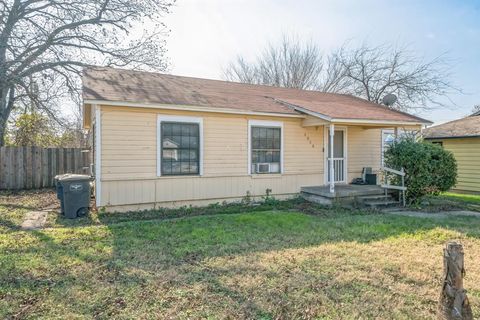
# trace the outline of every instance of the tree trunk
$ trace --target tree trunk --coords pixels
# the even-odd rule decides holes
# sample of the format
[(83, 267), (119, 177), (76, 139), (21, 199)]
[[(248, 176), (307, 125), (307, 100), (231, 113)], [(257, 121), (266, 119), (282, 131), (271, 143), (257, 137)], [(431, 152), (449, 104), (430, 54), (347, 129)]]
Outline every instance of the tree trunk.
[[(4, 118), (3, 112), (0, 112), (0, 147), (5, 145), (5, 140), (6, 130), (7, 120), (5, 119)], [(7, 118), (8, 120), (8, 115)]]
[(0, 146), (5, 146), (5, 139), (7, 124), (10, 114), (13, 108), (14, 100), (14, 92), (13, 88), (9, 90), (5, 88), (2, 90), (0, 90)]
[(447, 320), (473, 320), (472, 310), (467, 297), (466, 291), (463, 287), (463, 277), (465, 276), (464, 261), (464, 254), (462, 245), (455, 242), (449, 242), (444, 250), (444, 281), (438, 307), (438, 319)]

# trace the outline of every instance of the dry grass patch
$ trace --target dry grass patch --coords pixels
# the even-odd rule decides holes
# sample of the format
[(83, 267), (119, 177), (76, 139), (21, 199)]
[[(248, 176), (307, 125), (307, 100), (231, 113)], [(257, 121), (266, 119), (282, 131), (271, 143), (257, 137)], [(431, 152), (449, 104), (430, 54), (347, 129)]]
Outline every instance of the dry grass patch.
[(28, 232), (12, 229), (0, 235), (0, 318), (36, 318), (199, 319), (432, 319), (440, 291), (443, 244), (450, 239), (459, 239), (465, 246), (467, 274), (465, 283), (475, 315), (480, 315), (480, 219), (473, 217), (456, 217), (437, 219), (382, 215), (371, 215), (332, 211), (328, 214), (315, 216), (292, 211), (266, 211), (260, 212), (145, 221), (126, 220), (120, 216), (118, 224), (112, 216), (106, 221), (85, 225), (85, 221), (68, 226)]

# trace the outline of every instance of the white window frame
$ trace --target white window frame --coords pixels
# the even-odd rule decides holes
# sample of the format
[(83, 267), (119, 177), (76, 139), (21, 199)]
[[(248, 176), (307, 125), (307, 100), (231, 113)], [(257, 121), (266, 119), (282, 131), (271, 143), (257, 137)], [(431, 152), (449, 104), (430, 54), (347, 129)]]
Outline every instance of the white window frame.
[[(179, 116), (158, 114), (157, 119), (157, 177), (162, 177), (161, 162), (162, 158), (161, 151), (161, 143), (162, 139), (161, 134), (161, 122), (195, 123), (199, 125), (199, 174), (188, 175), (191, 176), (203, 176), (203, 159), (204, 151), (203, 122), (203, 118), (199, 117)], [(186, 175), (168, 175), (168, 177), (183, 177)]]
[(270, 174), (284, 174), (284, 129), (283, 122), (279, 121), (254, 120), (249, 120), (248, 123), (248, 175), (254, 175), (251, 170), (252, 162), (251, 155), (252, 157), (252, 146), (251, 135), (252, 127), (263, 127), (276, 128), (280, 128), (281, 136), (280, 135), (281, 140), (280, 161), (280, 173), (267, 173)]

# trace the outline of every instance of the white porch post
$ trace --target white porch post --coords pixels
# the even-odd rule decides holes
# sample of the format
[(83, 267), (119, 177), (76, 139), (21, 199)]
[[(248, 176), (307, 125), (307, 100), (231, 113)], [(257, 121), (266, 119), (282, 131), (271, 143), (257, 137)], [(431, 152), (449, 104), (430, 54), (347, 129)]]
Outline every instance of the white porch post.
[(398, 140), (398, 127), (395, 127), (394, 130), (394, 135), (395, 141)]
[(329, 130), (330, 134), (329, 141), (330, 157), (327, 156), (327, 159), (330, 158), (328, 161), (329, 165), (329, 171), (330, 189), (330, 193), (334, 193), (335, 192), (334, 171), (334, 163), (333, 159), (334, 155), (334, 135), (335, 131), (333, 122), (329, 126)]

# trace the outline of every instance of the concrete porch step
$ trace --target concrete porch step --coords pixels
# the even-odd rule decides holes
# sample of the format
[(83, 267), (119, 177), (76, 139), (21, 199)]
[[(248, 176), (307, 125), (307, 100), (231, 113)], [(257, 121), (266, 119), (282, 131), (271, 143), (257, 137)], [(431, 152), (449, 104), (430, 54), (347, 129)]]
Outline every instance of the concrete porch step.
[(399, 205), (399, 202), (390, 194), (384, 195), (386, 194), (381, 194), (383, 195), (362, 196), (357, 198), (358, 203), (364, 207), (369, 208), (373, 208), (377, 209), (395, 207)]
[(393, 196), (390, 194), (384, 195), (386, 194), (378, 194), (378, 195), (360, 196), (356, 198), (360, 201), (366, 202), (373, 201), (379, 201), (394, 200)]
[(377, 209), (388, 208), (392, 207), (396, 207), (400, 205), (401, 204), (397, 201), (392, 199), (393, 200), (388, 200), (370, 201), (364, 202), (364, 206), (368, 208)]

